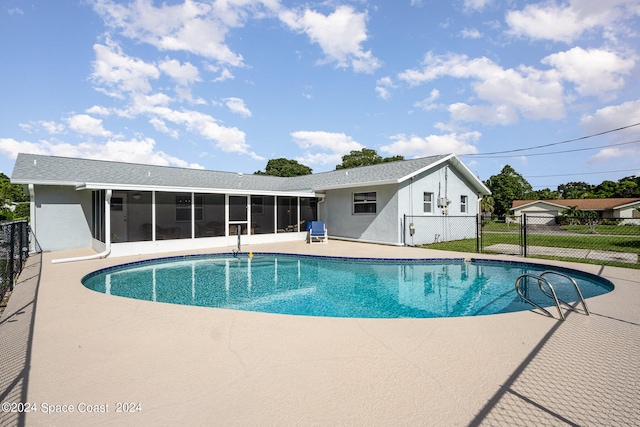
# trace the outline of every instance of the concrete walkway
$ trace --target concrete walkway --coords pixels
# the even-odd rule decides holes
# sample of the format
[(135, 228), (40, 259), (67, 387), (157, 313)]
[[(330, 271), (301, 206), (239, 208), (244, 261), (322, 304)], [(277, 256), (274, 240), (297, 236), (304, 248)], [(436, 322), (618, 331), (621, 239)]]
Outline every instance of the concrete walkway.
[[(560, 256), (578, 259), (608, 261), (634, 264), (638, 264), (638, 255), (633, 253), (609, 251), (604, 251), (585, 249), (580, 249), (553, 247), (534, 246), (528, 246), (527, 249), (528, 256), (536, 255), (549, 256)], [(522, 250), (522, 246), (513, 244), (495, 244), (490, 246), (484, 247), (484, 250), (499, 253), (511, 255), (518, 255)]]
[[(32, 413), (0, 412), (0, 424), (37, 426), (208, 425), (240, 426), (263, 425), (444, 425), (636, 425), (640, 416), (640, 281), (636, 270), (545, 261), (588, 271), (612, 280), (617, 288), (611, 293), (587, 300), (593, 316), (569, 314), (563, 323), (529, 311), (477, 317), (434, 319), (337, 319), (257, 313), (157, 303), (99, 294), (82, 287), (80, 277), (102, 267), (151, 257), (129, 257), (51, 265), (52, 259), (91, 253), (85, 250), (50, 253), (31, 257), (0, 321), (2, 369), (0, 394), (3, 402), (29, 402)], [(461, 257), (465, 254), (335, 241), (325, 245), (308, 245), (302, 242), (245, 246), (242, 250), (376, 257)], [(502, 256), (466, 254), (470, 257), (506, 259)]]

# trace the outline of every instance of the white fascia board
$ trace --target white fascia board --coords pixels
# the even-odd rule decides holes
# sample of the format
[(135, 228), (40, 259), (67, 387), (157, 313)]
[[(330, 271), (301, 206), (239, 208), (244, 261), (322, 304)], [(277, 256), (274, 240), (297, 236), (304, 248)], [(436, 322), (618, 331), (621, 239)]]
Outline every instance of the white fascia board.
[(75, 185), (77, 191), (86, 190), (104, 190), (137, 191), (151, 191), (170, 192), (219, 194), (242, 195), (266, 195), (296, 197), (315, 197), (315, 191), (274, 191), (256, 190), (213, 188), (180, 187), (168, 186), (146, 186), (123, 184), (87, 183)]
[(81, 185), (76, 181), (60, 181), (38, 180), (25, 180), (17, 179), (15, 180), (11, 180), (11, 183), (16, 184), (28, 185), (30, 184), (34, 185), (53, 186), (76, 186)]
[(561, 204), (557, 204), (542, 200), (536, 200), (529, 203), (521, 205), (515, 208), (511, 208), (511, 210), (516, 211), (539, 204), (541, 204), (553, 207), (566, 209), (568, 207), (566, 206)]
[(404, 181), (414, 177), (424, 172), (450, 160), (455, 155), (451, 154), (442, 159), (429, 165), (419, 169), (397, 180), (398, 184)]
[(457, 156), (453, 155), (452, 158), (452, 162), (457, 169), (461, 171), (466, 178), (472, 183), (474, 183), (480, 191), (478, 192), (483, 195), (491, 195), (491, 191), (471, 170), (467, 167), (465, 163), (460, 160)]
[(632, 207), (636, 205), (640, 206), (640, 201), (636, 201), (634, 202), (633, 202), (622, 205), (612, 207), (611, 209), (621, 209), (629, 207)]
[(553, 203), (548, 201), (540, 200), (539, 200), (529, 204), (532, 205), (538, 203), (560, 208), (566, 209), (571, 206), (569, 206), (562, 204)]

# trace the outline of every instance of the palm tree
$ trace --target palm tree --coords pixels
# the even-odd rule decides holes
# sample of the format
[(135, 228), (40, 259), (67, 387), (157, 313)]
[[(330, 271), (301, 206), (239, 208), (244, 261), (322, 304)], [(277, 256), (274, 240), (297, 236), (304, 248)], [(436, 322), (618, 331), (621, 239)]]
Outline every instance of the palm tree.
[(491, 196), (486, 196), (481, 199), (480, 204), (481, 212), (484, 214), (489, 214), (489, 215), (494, 212), (495, 208), (495, 201), (493, 197)]
[(569, 224), (573, 226), (576, 222), (580, 222), (576, 220), (583, 216), (583, 212), (579, 209), (577, 205), (575, 206), (571, 206), (567, 208), (562, 212), (562, 216), (563, 216), (569, 220)]

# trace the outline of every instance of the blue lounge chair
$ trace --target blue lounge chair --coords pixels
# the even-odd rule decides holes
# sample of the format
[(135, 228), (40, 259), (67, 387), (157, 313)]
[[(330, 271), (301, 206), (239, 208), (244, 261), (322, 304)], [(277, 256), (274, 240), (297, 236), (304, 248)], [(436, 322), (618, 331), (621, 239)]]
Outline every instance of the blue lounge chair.
[(314, 243), (314, 240), (321, 243), (328, 243), (328, 237), (327, 230), (325, 226), (324, 222), (318, 221), (311, 221), (308, 226), (308, 234), (309, 232), (308, 238), (310, 244)]

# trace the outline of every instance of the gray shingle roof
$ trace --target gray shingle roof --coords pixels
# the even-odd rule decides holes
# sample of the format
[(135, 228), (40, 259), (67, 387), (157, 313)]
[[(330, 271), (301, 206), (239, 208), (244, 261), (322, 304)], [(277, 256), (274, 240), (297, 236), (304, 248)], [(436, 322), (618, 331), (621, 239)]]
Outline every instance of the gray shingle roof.
[(59, 185), (103, 184), (107, 187), (127, 186), (150, 187), (179, 187), (199, 189), (217, 189), (281, 191), (284, 178), (182, 168), (73, 158), (46, 156), (27, 154), (18, 154), (11, 179), (13, 183), (33, 183)]
[[(321, 173), (289, 178), (181, 168), (95, 160), (48, 156), (20, 153), (17, 158), (11, 179), (13, 183), (86, 186), (106, 188), (180, 188), (186, 190), (192, 189), (229, 190), (263, 192), (287, 192), (308, 193), (335, 188), (371, 185), (396, 182), (401, 182), (439, 163), (456, 157), (451, 155), (441, 155)], [(484, 187), (481, 182), (472, 176), (476, 186)], [(468, 173), (467, 167), (461, 167)]]

